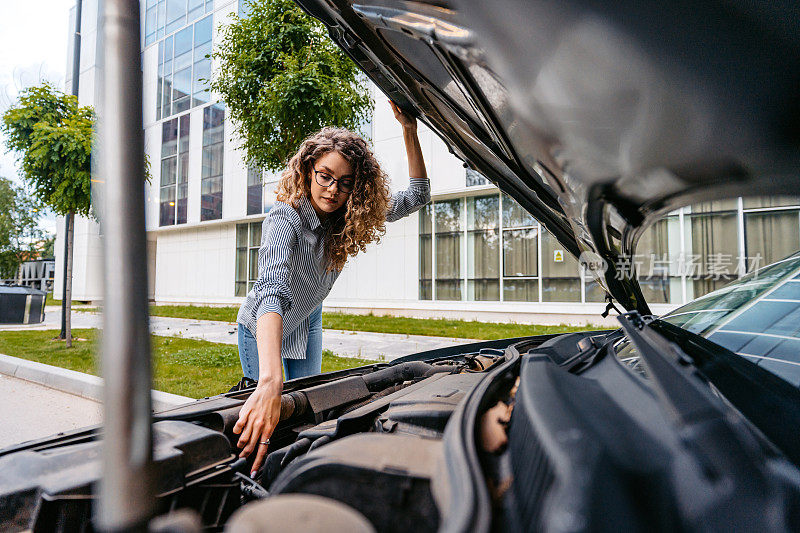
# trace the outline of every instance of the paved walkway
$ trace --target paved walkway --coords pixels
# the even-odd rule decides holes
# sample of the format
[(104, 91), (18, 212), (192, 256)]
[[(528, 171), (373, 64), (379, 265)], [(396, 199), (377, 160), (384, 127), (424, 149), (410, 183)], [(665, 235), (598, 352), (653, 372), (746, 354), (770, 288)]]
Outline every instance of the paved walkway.
[[(469, 339), (461, 339), (412, 335), (346, 331), (325, 329), (323, 333), (323, 349), (329, 349), (337, 355), (375, 360), (384, 358), (388, 361), (405, 355), (434, 349), (460, 345), (477, 341)], [(151, 317), (151, 333), (162, 336), (178, 336), (209, 341), (218, 343), (237, 344), (238, 333), (237, 324), (227, 322), (161, 317)], [(60, 329), (60, 321), (61, 311), (59, 307), (47, 307), (44, 323), (33, 325), (0, 325), (0, 330), (33, 330)], [(73, 329), (101, 327), (101, 317), (99, 313), (76, 311), (72, 312), (72, 325)]]
[(49, 436), (58, 433), (100, 423), (102, 415), (100, 403), (78, 396), (63, 392), (28, 381), (0, 374), (0, 418), (4, 427), (0, 434), (0, 448), (26, 441)]

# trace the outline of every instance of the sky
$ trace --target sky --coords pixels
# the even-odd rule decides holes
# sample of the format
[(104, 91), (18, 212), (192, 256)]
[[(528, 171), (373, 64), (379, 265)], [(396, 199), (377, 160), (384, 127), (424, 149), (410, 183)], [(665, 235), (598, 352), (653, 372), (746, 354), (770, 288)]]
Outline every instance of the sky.
[[(60, 88), (64, 87), (67, 52), (67, 46), (71, 43), (69, 26), (69, 12), (75, 0), (0, 0), (3, 15), (0, 19), (0, 115), (15, 102), (20, 90), (47, 80)], [(21, 184), (14, 156), (6, 152), (4, 140), (0, 134), (0, 177), (5, 177)], [(41, 222), (41, 226), (48, 231), (55, 233), (55, 218), (49, 214)]]

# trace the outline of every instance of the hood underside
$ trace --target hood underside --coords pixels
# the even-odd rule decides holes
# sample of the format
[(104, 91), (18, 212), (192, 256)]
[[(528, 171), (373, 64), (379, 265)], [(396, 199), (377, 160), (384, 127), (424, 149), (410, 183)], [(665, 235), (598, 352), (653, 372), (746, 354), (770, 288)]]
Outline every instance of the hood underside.
[(522, 0), (429, 2), (298, 0), (299, 5), (326, 25), (332, 38), (392, 101), (413, 111), (441, 137), (455, 155), (486, 176), (528, 210), (575, 256), (602, 257), (609, 268), (598, 276), (609, 293), (626, 308), (650, 312), (636, 281), (616, 274), (615, 267), (633, 254), (637, 240), (647, 226), (673, 209), (696, 202), (735, 196), (795, 194), (800, 184), (800, 10), (794, 2), (749, 3), (741, 2), (656, 2), (528, 1)]

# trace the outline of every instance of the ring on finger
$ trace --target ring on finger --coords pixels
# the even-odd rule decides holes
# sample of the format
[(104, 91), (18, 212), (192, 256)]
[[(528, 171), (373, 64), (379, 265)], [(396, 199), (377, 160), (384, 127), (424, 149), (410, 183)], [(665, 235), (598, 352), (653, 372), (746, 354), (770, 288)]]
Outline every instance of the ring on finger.
[(269, 440), (268, 438), (266, 441), (263, 441), (259, 442), (259, 444), (264, 445), (268, 445), (270, 441)]

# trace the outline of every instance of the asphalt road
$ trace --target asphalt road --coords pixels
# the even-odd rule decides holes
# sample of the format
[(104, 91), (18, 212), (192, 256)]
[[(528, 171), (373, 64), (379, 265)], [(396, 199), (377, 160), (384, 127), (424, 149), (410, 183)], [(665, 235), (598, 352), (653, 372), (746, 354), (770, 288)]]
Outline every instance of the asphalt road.
[(2, 426), (0, 433), (0, 448), (26, 441), (49, 436), (61, 432), (101, 423), (101, 404), (88, 399), (59, 391), (27, 381), (0, 374), (0, 419)]

